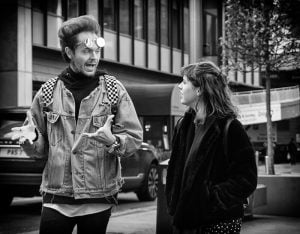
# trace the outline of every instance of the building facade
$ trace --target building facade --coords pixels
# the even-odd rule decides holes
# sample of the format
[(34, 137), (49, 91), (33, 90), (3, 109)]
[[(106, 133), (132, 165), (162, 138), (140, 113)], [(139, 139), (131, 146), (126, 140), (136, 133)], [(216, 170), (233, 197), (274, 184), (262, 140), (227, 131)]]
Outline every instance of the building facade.
[[(98, 20), (101, 27), (101, 36), (106, 40), (106, 45), (102, 50), (100, 67), (115, 76), (127, 86), (135, 85), (146, 86), (165, 84), (175, 84), (181, 81), (180, 68), (184, 65), (202, 60), (210, 60), (221, 66), (221, 49), (218, 42), (223, 33), (224, 11), (223, 2), (219, 0), (42, 0), (3, 0), (0, 4), (0, 29), (0, 49), (1, 53), (0, 62), (0, 107), (13, 106), (29, 106), (35, 93), (43, 82), (58, 75), (67, 65), (62, 58), (57, 33), (60, 26), (65, 20), (84, 14), (92, 15)], [(178, 116), (159, 112), (154, 116), (150, 113), (140, 116), (144, 127), (146, 140), (158, 147), (166, 149), (175, 123)], [(248, 91), (263, 88), (261, 78), (257, 75), (229, 74), (230, 84), (234, 91)], [(172, 102), (174, 90), (170, 88), (170, 101), (168, 105)], [(253, 107), (249, 104), (243, 107), (247, 111)], [(248, 124), (265, 124), (255, 121)], [(160, 103), (152, 103), (160, 109)], [(296, 127), (296, 131), (300, 133), (300, 127)], [(168, 136), (166, 141), (164, 135)]]

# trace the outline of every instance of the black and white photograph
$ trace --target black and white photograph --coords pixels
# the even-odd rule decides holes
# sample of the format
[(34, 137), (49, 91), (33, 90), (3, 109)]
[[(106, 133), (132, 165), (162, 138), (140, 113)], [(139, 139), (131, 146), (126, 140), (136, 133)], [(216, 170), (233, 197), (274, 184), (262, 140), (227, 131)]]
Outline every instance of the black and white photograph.
[(300, 0), (1, 0), (0, 8), (0, 234), (300, 234)]

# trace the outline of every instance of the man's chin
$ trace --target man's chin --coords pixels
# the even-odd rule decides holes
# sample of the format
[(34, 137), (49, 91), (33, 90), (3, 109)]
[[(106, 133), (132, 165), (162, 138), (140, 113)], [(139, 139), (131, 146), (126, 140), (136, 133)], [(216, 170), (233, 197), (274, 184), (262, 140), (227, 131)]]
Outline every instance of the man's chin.
[(86, 76), (91, 77), (95, 76), (96, 70), (92, 71), (85, 71), (82, 73)]

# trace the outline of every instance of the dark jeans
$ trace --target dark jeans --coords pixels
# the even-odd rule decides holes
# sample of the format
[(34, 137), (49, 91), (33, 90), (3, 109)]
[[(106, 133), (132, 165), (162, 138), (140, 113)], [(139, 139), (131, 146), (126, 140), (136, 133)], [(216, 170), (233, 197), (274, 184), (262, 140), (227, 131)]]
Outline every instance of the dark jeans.
[(77, 234), (83, 234), (87, 233), (91, 234), (95, 233), (100, 234), (105, 234), (108, 222), (111, 215), (111, 209), (105, 210), (105, 211), (88, 215), (72, 217), (68, 217), (51, 208), (43, 207), (42, 210), (40, 226), (40, 234), (71, 234), (76, 224), (77, 226)]

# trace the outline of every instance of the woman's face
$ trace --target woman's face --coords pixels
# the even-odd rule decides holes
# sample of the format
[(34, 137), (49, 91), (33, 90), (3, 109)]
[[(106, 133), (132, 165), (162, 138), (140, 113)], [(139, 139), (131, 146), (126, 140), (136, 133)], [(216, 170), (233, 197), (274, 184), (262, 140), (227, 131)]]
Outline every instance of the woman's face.
[(188, 106), (192, 108), (194, 108), (199, 98), (199, 88), (195, 87), (188, 79), (186, 76), (183, 76), (183, 80), (178, 86), (180, 90), (180, 95), (181, 93), (180, 99), (181, 103)]

